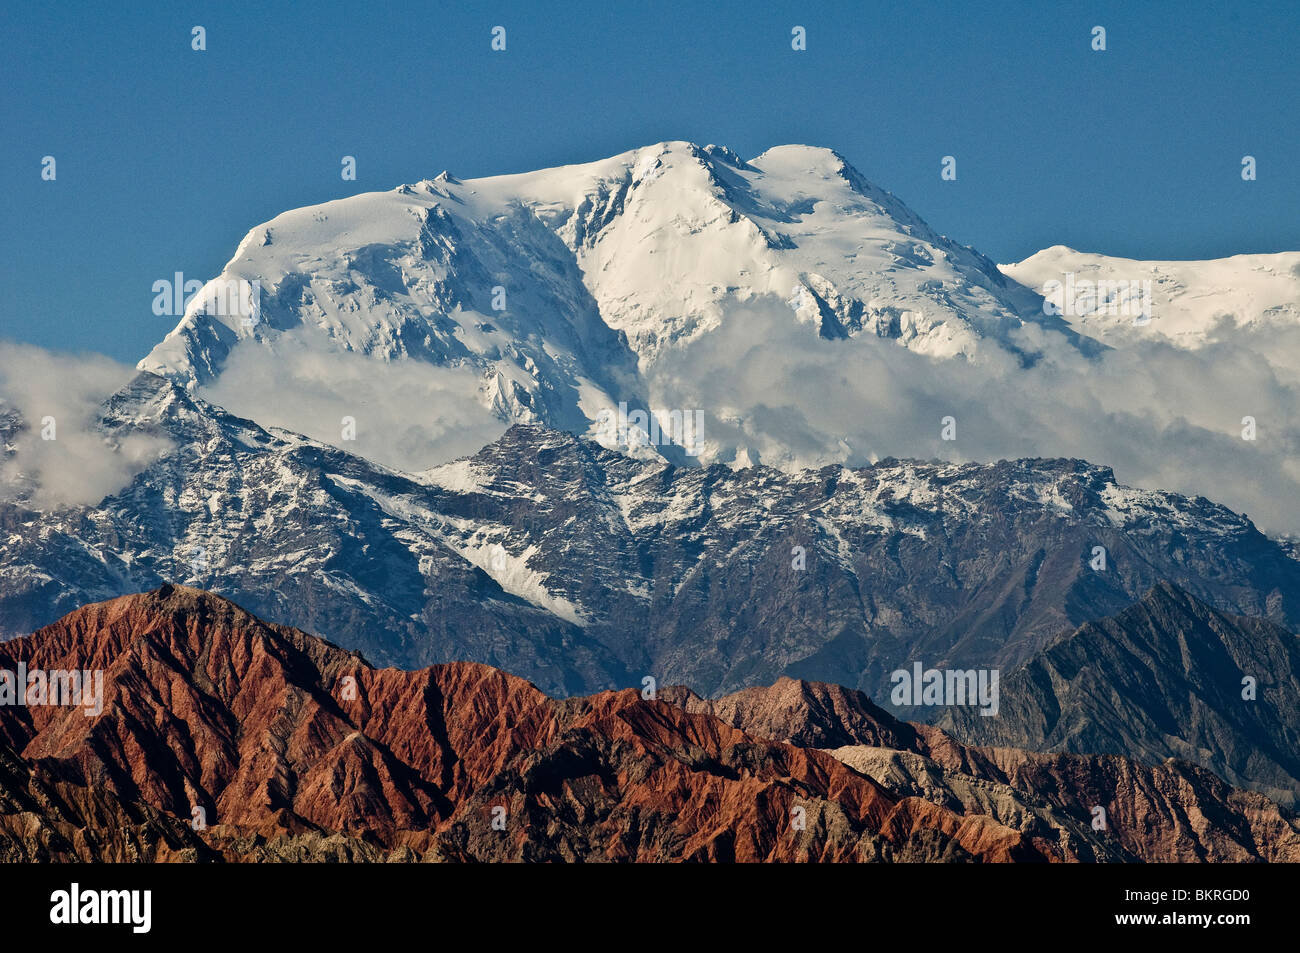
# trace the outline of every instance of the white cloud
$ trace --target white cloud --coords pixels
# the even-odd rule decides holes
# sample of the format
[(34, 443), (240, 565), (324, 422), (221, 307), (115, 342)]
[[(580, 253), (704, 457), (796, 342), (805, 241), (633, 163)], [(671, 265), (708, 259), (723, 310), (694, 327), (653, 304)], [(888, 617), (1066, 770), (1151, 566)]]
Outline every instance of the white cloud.
[(122, 488), (166, 448), (166, 440), (137, 433), (108, 440), (96, 428), (101, 402), (129, 380), (135, 370), (101, 355), (74, 355), (48, 351), (34, 346), (5, 341), (0, 342), (0, 419), (10, 421), (0, 425), (0, 440), (4, 445), (0, 463), (0, 500), (22, 498), (37, 508), (96, 503)]
[[(286, 334), (277, 339), (274, 350), (249, 347), (235, 349), (216, 381), (199, 391), (203, 398), (260, 424), (293, 430), (396, 469), (414, 472), (473, 452), (498, 438), (508, 426), (479, 401), (480, 375), (472, 369), (439, 367), (414, 360), (384, 363), (359, 354), (313, 350)], [(355, 419), (355, 440), (343, 440), (343, 417)]]
[[(1300, 354), (1300, 328), (1239, 329), (1187, 351), (1154, 334), (1088, 359), (1059, 334), (1029, 325), (1016, 334), (1018, 345), (1042, 356), (1030, 367), (986, 338), (975, 361), (928, 357), (871, 335), (831, 342), (793, 319), (788, 305), (774, 297), (729, 306), (719, 329), (664, 357), (646, 372), (645, 391), (655, 409), (705, 410), (706, 461), (756, 460), (773, 465), (866, 464), (885, 456), (987, 461), (1005, 458), (1067, 456), (1111, 466), (1126, 484), (1205, 496), (1248, 514), (1265, 531), (1300, 533), (1300, 431), (1300, 388), (1283, 355)], [(498, 437), (508, 425), (488, 408), (481, 372), (414, 361), (380, 362), (359, 353), (326, 353), (304, 347), (286, 334), (273, 349), (238, 348), (204, 397), (252, 420), (301, 432), (398, 469), (416, 471), (475, 451)], [(39, 441), (39, 426), (21, 435), (0, 476), (11, 484), (19, 472), (38, 481), (42, 501), (93, 502), (124, 484), (157, 450), (131, 441), (110, 449), (89, 427), (99, 400), (130, 377), (130, 369), (103, 358), (72, 358), (12, 345), (0, 360), (0, 393), (34, 422), (48, 414), (59, 418), (59, 440), (52, 446)], [(940, 440), (941, 419), (956, 417), (957, 441)], [(1257, 440), (1240, 437), (1245, 415), (1257, 420)], [(342, 440), (343, 417), (356, 419), (356, 441)]]
[[(864, 464), (885, 456), (987, 461), (1020, 457), (1077, 457), (1113, 467), (1119, 479), (1130, 484), (1205, 496), (1248, 514), (1263, 530), (1300, 533), (1300, 433), (1300, 390), (1292, 376), (1265, 358), (1270, 353), (1300, 353), (1300, 328), (1234, 334), (1189, 352), (1155, 336), (1089, 359), (1072, 348), (1061, 335), (1031, 326), (1018, 333), (1018, 345), (1043, 356), (1030, 368), (986, 339), (976, 361), (932, 359), (873, 336), (828, 342), (792, 320), (787, 305), (774, 301), (731, 306), (721, 328), (653, 370), (649, 389), (655, 406), (705, 408), (706, 438), (718, 442), (714, 459), (729, 461), (739, 445), (757, 450), (762, 462), (789, 467), (793, 457), (808, 462)], [(940, 440), (941, 418), (957, 418), (957, 441)], [(1257, 440), (1242, 440), (1242, 417), (1257, 419)]]

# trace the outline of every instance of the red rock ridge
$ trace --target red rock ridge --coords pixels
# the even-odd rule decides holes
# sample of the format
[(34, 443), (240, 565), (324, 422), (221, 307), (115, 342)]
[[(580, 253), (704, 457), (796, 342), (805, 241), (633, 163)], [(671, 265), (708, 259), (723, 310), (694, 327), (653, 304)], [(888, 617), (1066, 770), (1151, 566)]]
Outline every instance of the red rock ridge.
[[(417, 857), (457, 860), (1045, 860), (1029, 838), (983, 814), (964, 814), (916, 797), (900, 797), (825, 752), (753, 736), (713, 716), (628, 690), (557, 702), (528, 683), (486, 666), (458, 662), (415, 672), (373, 669), (359, 657), (296, 630), (263, 622), (226, 600), (191, 588), (170, 587), (84, 607), (29, 637), (0, 645), (0, 667), (104, 669), (105, 700), (99, 716), (64, 707), (0, 708), (0, 738), (40, 782), (80, 792), (80, 808), (58, 816), (19, 810), (30, 825), (47, 828), (46, 856), (133, 860), (123, 837), (75, 838), (76, 820), (122, 805), (159, 828), (133, 854), (142, 859), (192, 859), (209, 852), (230, 859)], [(16, 834), (12, 811), (0, 828), (10, 858), (41, 855), (40, 839)], [(187, 824), (195, 807), (203, 809), (207, 827), (192, 832)], [(13, 783), (12, 802), (33, 783), (31, 777)], [(492, 826), (495, 808), (505, 808), (503, 831)]]

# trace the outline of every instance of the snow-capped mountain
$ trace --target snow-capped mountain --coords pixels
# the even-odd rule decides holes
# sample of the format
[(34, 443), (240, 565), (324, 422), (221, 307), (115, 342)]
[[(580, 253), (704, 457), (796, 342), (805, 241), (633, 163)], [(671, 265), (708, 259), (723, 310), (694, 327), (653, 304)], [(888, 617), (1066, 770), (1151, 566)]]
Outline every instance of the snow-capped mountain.
[[(24, 633), (86, 602), (181, 581), (232, 596), (269, 618), (342, 639), (383, 663), (411, 666), (459, 658), (499, 665), (558, 693), (634, 683), (648, 673), (716, 692), (792, 674), (879, 690), (888, 671), (910, 661), (1012, 667), (1073, 626), (1124, 608), (1164, 579), (1216, 608), (1300, 626), (1300, 562), (1243, 516), (1202, 497), (1124, 485), (1109, 467), (1032, 452), (1044, 445), (1150, 474), (1257, 493), (1249, 501), (1287, 510), (1287, 440), (1243, 444), (1236, 431), (1239, 406), (1259, 415), (1269, 437), (1287, 436), (1288, 385), (1257, 394), (1237, 368), (1204, 408), (1182, 384), (1204, 390), (1216, 366), (1144, 361), (1086, 338), (979, 254), (945, 240), (828, 150), (780, 146), (747, 163), (721, 148), (668, 143), (587, 165), (462, 183), (451, 176), (287, 213), (250, 232), (222, 276), (194, 299), (179, 326), (142, 363), (143, 373), (106, 403), (97, 433), (110, 447), (134, 446), (130, 483), (95, 506), (48, 507), (19, 479), (0, 503), (0, 636)], [(600, 426), (615, 406), (708, 411), (702, 443), (673, 447)], [(21, 475), (35, 418), (8, 409), (0, 417), (6, 472)], [(215, 306), (229, 285), (256, 290), (235, 311)], [(970, 448), (939, 434), (955, 410)], [(959, 462), (896, 462), (936, 449)]]
[[(1276, 732), (1276, 716), (1238, 718), (1237, 687), (1300, 629), (1300, 549), (1259, 532), (1242, 503), (1269, 529), (1296, 529), (1300, 340), (1295, 291), (1300, 253), (1201, 263), (1129, 263), (1053, 248), (1005, 270), (940, 236), (829, 150), (780, 146), (746, 163), (725, 149), (666, 143), (588, 165), (464, 182), (449, 176), (287, 213), (250, 232), (225, 270), (191, 301), (181, 322), (92, 417), (45, 409), (51, 399), (0, 403), (0, 639), (28, 633), (87, 603), (182, 582), (227, 596), (266, 618), (330, 637), (386, 666), (483, 661), (561, 695), (657, 682), (715, 695), (788, 677), (836, 682), (890, 701), (891, 673), (915, 667), (1005, 671), (1016, 731), (1064, 747), (1102, 711), (1136, 712), (1100, 726), (1119, 752), (1182, 754), (1241, 779), (1293, 794), (1292, 762), (1246, 763)], [(1209, 636), (1185, 652), (1128, 608), (1170, 583), (1196, 603), (1201, 633), (1248, 632), (1248, 646), (1225, 654)], [(1188, 685), (1215, 699), (1213, 731), (1171, 717)], [(1274, 713), (1293, 707), (1289, 666), (1260, 682)], [(1096, 687), (1069, 652), (1135, 676)], [(1096, 313), (1098, 281), (1137, 281), (1104, 293), (1142, 317)], [(85, 467), (77, 484), (73, 500), (51, 478)], [(1176, 674), (1180, 658), (1189, 671), (1150, 687), (1153, 666)], [(898, 706), (895, 713), (926, 719), (943, 711)], [(1065, 699), (1059, 685), (1079, 682), (1088, 695)], [(1072, 296), (1092, 285), (1091, 310)]]
[[(1205, 495), (1253, 515), (1269, 532), (1300, 532), (1296, 515), (1283, 503), (1300, 491), (1290, 447), (1299, 446), (1300, 392), (1288, 354), (1300, 354), (1300, 322), (1285, 322), (1289, 260), (1231, 260), (1203, 282), (1191, 266), (1178, 273), (1179, 303), (1203, 302), (1205, 287), (1249, 319), (1235, 334), (1208, 337), (1201, 348), (1172, 348), (1159, 328), (1176, 326), (1158, 281), (1154, 317), (1127, 337), (1114, 323), (1133, 319), (1052, 314), (1038, 292), (1050, 276), (1075, 264), (1049, 250), (1004, 274), (982, 254), (944, 238), (829, 149), (780, 145), (747, 162), (725, 148), (670, 141), (588, 164), (462, 182), (452, 175), (285, 213), (249, 232), (223, 273), (192, 299), (177, 328), (139, 364), (238, 415), (304, 434), (401, 471), (416, 471), (470, 454), (519, 422), (580, 434), (640, 459), (737, 466), (761, 463), (791, 472), (830, 465), (865, 466), (887, 455), (971, 461), (1062, 455), (1114, 465), (1130, 484)], [(219, 306), (234, 287), (256, 314)], [(1245, 418), (1265, 436), (1243, 449)]]
[[(622, 403), (633, 409), (691, 411), (706, 404), (711, 424), (691, 451), (703, 461), (812, 463), (847, 458), (838, 434), (815, 429), (804, 448), (773, 424), (755, 431), (753, 405), (705, 397), (694, 383), (742, 358), (753, 310), (776, 310), (790, 333), (828, 341), (875, 335), (929, 356), (979, 361), (984, 344), (1032, 360), (1033, 340), (1016, 336), (1025, 323), (1069, 336), (1066, 324), (1044, 313), (1037, 295), (1005, 277), (984, 257), (937, 234), (893, 196), (871, 185), (834, 151), (803, 146), (779, 146), (747, 162), (724, 148), (669, 141), (594, 163), (462, 182), (451, 175), (285, 213), (249, 232), (220, 276), (192, 300), (179, 325), (138, 366), (204, 392), (234, 411), (329, 439), (343, 413), (362, 418), (361, 405), (438, 406), (440, 425), (411, 433), (430, 463), (458, 456), (446, 432), (496, 436), (510, 422), (536, 423), (589, 435), (605, 444), (681, 458), (668, 442), (640, 439), (636, 420), (630, 430), (596, 425)], [(330, 402), (294, 415), (263, 386), (270, 377), (283, 393), (328, 380)], [(214, 287), (261, 287), (255, 316), (218, 306)], [(410, 365), (418, 369), (417, 393), (397, 393)]]
[[(1000, 266), (1003, 273), (1043, 295), (1055, 311), (1077, 331), (1110, 344), (1123, 345), (1138, 335), (1158, 335), (1181, 348), (1199, 348), (1216, 338), (1246, 331), (1274, 332), (1300, 326), (1300, 252), (1245, 255), (1205, 261), (1143, 261), (1081, 252), (1058, 244), (1041, 251), (1018, 263)], [(1149, 294), (1149, 314), (1142, 315), (1141, 299)]]
[(23, 635), (78, 605), (175, 581), (210, 588), (274, 620), (326, 634), (378, 662), (408, 667), (461, 659), (503, 666), (555, 693), (639, 684), (645, 675), (715, 693), (790, 675), (862, 687), (883, 700), (888, 672), (915, 662), (966, 667), (1012, 667), (1079, 623), (1123, 609), (1163, 578), (1221, 609), (1300, 625), (1300, 565), (1244, 518), (1207, 500), (1125, 487), (1109, 469), (1075, 460), (1025, 460), (984, 465), (888, 460), (860, 470), (834, 466), (792, 474), (769, 468), (687, 467), (637, 460), (560, 431), (520, 424), (471, 457), (415, 474), (398, 473), (315, 440), (232, 416), (156, 375), (141, 374), (107, 404), (101, 426), (106, 439), (164, 435), (172, 448), (101, 505), (39, 513), (19, 503), (0, 503), (0, 636)]

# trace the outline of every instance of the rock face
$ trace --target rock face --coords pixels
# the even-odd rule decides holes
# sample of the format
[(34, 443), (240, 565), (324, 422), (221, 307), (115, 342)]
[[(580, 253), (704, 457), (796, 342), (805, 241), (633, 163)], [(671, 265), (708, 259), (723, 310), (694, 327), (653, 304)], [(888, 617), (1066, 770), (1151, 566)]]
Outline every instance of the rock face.
[[(181, 819), (135, 800), (126, 800), (89, 784), (70, 781), (41, 763), (26, 760), (7, 745), (0, 745), (0, 862), (36, 862), (77, 860), (134, 861), (207, 861), (221, 858)], [(12, 716), (6, 708), (0, 723)]]
[(1268, 621), (1219, 613), (1166, 582), (1151, 589), (1139, 603), (1111, 618), (1088, 623), (1043, 651), (1002, 681), (999, 717), (986, 719), (966, 708), (951, 708), (942, 724), (967, 741), (1050, 751), (1121, 753), (1147, 762), (1175, 757), (1204, 766), (1232, 783), (1259, 791), (1293, 808), (1300, 799), (1300, 638)]
[[(199, 860), (819, 860), (1011, 861), (1101, 859), (1298, 859), (1300, 832), (1271, 803), (1182, 765), (1151, 769), (1119, 760), (966, 749), (932, 728), (900, 724), (855, 692), (791, 681), (710, 703), (681, 688), (647, 701), (635, 689), (556, 701), (522, 680), (485, 666), (460, 662), (412, 672), (372, 668), (359, 656), (291, 628), (265, 623), (224, 599), (191, 588), (168, 587), (85, 607), (33, 635), (0, 645), (0, 670), (103, 670), (102, 711), (89, 717), (79, 707), (0, 707), (0, 851), (6, 859)], [(1142, 835), (1094, 832), (1079, 807), (1100, 796), (1136, 798), (1162, 817)], [(887, 748), (913, 767), (885, 773), (878, 753)], [(837, 744), (834, 757), (813, 744)]]
[[(855, 470), (837, 466), (791, 474), (767, 468), (685, 467), (632, 459), (564, 432), (517, 426), (470, 458), (413, 475), (401, 474), (319, 442), (237, 418), (156, 376), (144, 374), (107, 403), (102, 425), (107, 440), (138, 432), (165, 437), (174, 448), (101, 505), (40, 512), (19, 502), (0, 502), (0, 637), (28, 633), (81, 605), (175, 581), (220, 592), (269, 619), (324, 635), (382, 664), (409, 668), (462, 659), (503, 667), (557, 695), (639, 685), (643, 676), (690, 685), (708, 697), (788, 676), (850, 685), (888, 702), (889, 672), (914, 664), (1009, 670), (1087, 621), (1120, 612), (1163, 578), (1220, 609), (1300, 627), (1300, 563), (1242, 516), (1206, 500), (1125, 487), (1109, 469), (1075, 460), (1023, 460), (971, 465), (889, 460)], [(1105, 571), (1089, 568), (1097, 546), (1107, 549)]]
[[(292, 629), (266, 624), (228, 602), (194, 590), (168, 588), (87, 607), (29, 638), (10, 641), (1, 650), (5, 669), (104, 669), (106, 697), (102, 715), (87, 718), (79, 707), (7, 708), (3, 723), (4, 742), (59, 783), (89, 787), (108, 805), (157, 805), (147, 822), (171, 834), (200, 807), (207, 826), (198, 836), (226, 856), (315, 854), (322, 839), (338, 835), (355, 855), (402, 850), (455, 860), (692, 859), (736, 860), (1043, 859), (1021, 835), (982, 816), (963, 816), (920, 799), (898, 798), (827, 754), (750, 737), (723, 722), (627, 691), (556, 702), (521, 680), (484, 666), (458, 663), (412, 673), (370, 668), (361, 658)], [(152, 830), (103, 846), (51, 834), (32, 845), (7, 823), (9, 856), (120, 856)], [(68, 811), (39, 820), (53, 832), (88, 799), (82, 796)], [(794, 807), (805, 808), (807, 831), (792, 829)], [(21, 776), (7, 801), (23, 806)], [(153, 856), (167, 859), (176, 848), (159, 845)], [(503, 831), (492, 827), (496, 808), (503, 809)]]
[(1300, 861), (1300, 827), (1294, 814), (1257, 793), (1236, 789), (1202, 768), (1173, 759), (1151, 766), (1119, 756), (1039, 753), (1010, 748), (980, 748), (964, 745), (934, 726), (897, 721), (862, 694), (837, 686), (783, 679), (772, 686), (749, 689), (715, 701), (704, 700), (684, 689), (670, 689), (667, 696), (688, 710), (709, 713), (746, 732), (795, 743), (831, 747), (836, 757), (897, 793), (914, 795), (963, 813), (982, 813), (1026, 834), (1044, 851), (1082, 860), (1142, 860), (1150, 862)]

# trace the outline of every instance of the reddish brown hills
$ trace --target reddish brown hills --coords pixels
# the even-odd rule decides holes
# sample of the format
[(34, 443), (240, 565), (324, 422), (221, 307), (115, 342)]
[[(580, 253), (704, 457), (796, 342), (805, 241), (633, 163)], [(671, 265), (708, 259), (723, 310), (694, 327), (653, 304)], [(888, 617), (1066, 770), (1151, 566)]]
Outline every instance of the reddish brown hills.
[[(860, 693), (839, 686), (783, 679), (770, 686), (747, 689), (711, 702), (678, 687), (665, 694), (687, 710), (711, 714), (749, 733), (797, 744), (833, 749), (835, 756), (899, 794), (919, 796), (962, 813), (983, 813), (1026, 834), (1043, 853), (1068, 859), (1194, 862), (1300, 861), (1300, 827), (1294, 815), (1258, 793), (1235, 788), (1205, 769), (1173, 758), (1152, 766), (1119, 756), (1028, 752), (1016, 748), (968, 747), (934, 726), (899, 722)], [(1104, 829), (1093, 830), (1097, 807), (1104, 809)]]
[[(1129, 786), (1167, 812), (1170, 798), (1190, 797), (1202, 815), (1234, 831), (1225, 841), (1194, 827), (1190, 835), (1122, 838), (1088, 830), (1089, 785), (1111, 785), (1110, 769), (1083, 758), (966, 749), (935, 730), (896, 722), (856, 692), (788, 680), (709, 703), (679, 688), (647, 701), (635, 689), (555, 701), (520, 679), (483, 665), (456, 663), (413, 672), (373, 668), (357, 655), (293, 629), (264, 622), (225, 600), (194, 589), (169, 587), (84, 607), (29, 637), (0, 644), (0, 669), (103, 669), (103, 711), (91, 718), (71, 707), (0, 707), (0, 855), (9, 859), (270, 860), (371, 859), (486, 860), (978, 860), (1162, 859), (1161, 851), (1237, 852), (1255, 860), (1296, 858), (1297, 828), (1264, 799), (1194, 776), (1191, 793), (1177, 787), (1188, 779), (1114, 759)], [(913, 760), (907, 770), (881, 770), (890, 758)], [(207, 826), (191, 828), (197, 807)], [(1056, 788), (1055, 801), (1032, 790)]]

